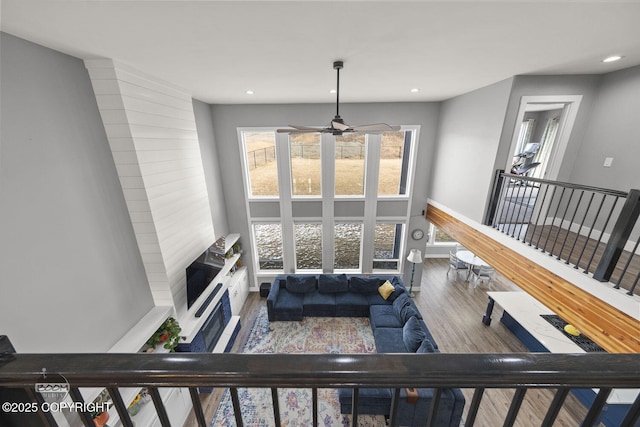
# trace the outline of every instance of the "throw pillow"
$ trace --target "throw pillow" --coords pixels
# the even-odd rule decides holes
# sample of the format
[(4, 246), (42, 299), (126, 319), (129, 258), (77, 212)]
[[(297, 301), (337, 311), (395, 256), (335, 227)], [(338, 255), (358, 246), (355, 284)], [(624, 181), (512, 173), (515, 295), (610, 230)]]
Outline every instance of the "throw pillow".
[(405, 290), (403, 287), (399, 286), (395, 286), (394, 289), (394, 290), (391, 294), (387, 299), (388, 301), (392, 302), (396, 300), (401, 294), (405, 292)]
[(346, 274), (335, 275), (323, 274), (318, 277), (318, 291), (323, 294), (336, 293), (348, 292), (348, 280)]
[(363, 294), (374, 294), (378, 292), (378, 288), (381, 284), (381, 280), (378, 278), (368, 278), (355, 276), (350, 278), (349, 284), (349, 288), (351, 292)]
[(316, 288), (316, 276), (287, 276), (286, 283), (286, 288), (289, 292), (296, 293), (306, 293), (314, 291)]
[(424, 338), (422, 342), (416, 352), (417, 353), (432, 353), (436, 352), (435, 348), (433, 344), (428, 338)]
[(378, 289), (378, 291), (383, 299), (388, 300), (388, 299), (391, 295), (395, 289), (395, 288), (387, 279)]
[(418, 349), (423, 341), (427, 336), (423, 325), (420, 320), (415, 317), (411, 317), (407, 321), (403, 327), (403, 341), (407, 351), (411, 353), (415, 353)]

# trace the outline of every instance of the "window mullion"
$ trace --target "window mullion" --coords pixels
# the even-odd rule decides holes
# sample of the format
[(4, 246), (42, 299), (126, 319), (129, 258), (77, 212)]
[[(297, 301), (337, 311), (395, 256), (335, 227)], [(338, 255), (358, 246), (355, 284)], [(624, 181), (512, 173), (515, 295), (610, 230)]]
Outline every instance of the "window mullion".
[(381, 135), (377, 135), (371, 134), (366, 137), (365, 185), (364, 192), (365, 197), (363, 229), (362, 233), (361, 268), (363, 273), (372, 273), (373, 269), (374, 247), (375, 231), (377, 207), (377, 198), (379, 171), (379, 162), (381, 150)]
[(277, 146), (278, 178), (280, 189), (280, 214), (282, 223), (283, 259), (283, 268), (285, 273), (295, 273), (295, 238), (292, 208), (292, 200), (290, 154), (289, 139), (288, 135), (283, 133), (277, 133), (276, 138)]
[(321, 141), (322, 190), (322, 247), (323, 273), (332, 273), (334, 268), (335, 255), (334, 248), (335, 244), (334, 239), (335, 228), (334, 211), (335, 187), (335, 136), (328, 134), (321, 134)]

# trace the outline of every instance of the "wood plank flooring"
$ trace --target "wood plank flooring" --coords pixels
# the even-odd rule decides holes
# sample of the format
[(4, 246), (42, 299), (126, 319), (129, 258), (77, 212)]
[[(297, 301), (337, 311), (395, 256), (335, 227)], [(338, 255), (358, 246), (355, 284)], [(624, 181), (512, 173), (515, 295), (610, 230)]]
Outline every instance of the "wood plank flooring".
[[(463, 273), (458, 276), (452, 271), (447, 277), (448, 259), (427, 259), (424, 263), (421, 292), (417, 292), (415, 301), (441, 351), (453, 353), (483, 353), (494, 352), (503, 353), (524, 352), (528, 351), (512, 333), (498, 321), (503, 311), (497, 305), (492, 316), (494, 320), (490, 326), (485, 326), (481, 321), (488, 299), (486, 294), (488, 287), (486, 283), (481, 283), (475, 288), (464, 281)], [(502, 425), (514, 393), (514, 389), (486, 390), (475, 426), (490, 427)], [(526, 395), (515, 425), (521, 427), (540, 425), (553, 396), (551, 391), (541, 391), (529, 390)], [(266, 299), (262, 298), (256, 293), (250, 293), (242, 311), (242, 328), (231, 352), (240, 352), (260, 306), (266, 303)], [(578, 426), (586, 413), (586, 409), (570, 394), (554, 426), (562, 426), (571, 427)], [(213, 393), (200, 395), (208, 422), (212, 419), (223, 391), (216, 389)], [(491, 290), (498, 291), (518, 290), (514, 284), (498, 274), (495, 281), (491, 282)], [(465, 418), (474, 391), (465, 389), (466, 406), (463, 418)], [(187, 427), (197, 427), (195, 419), (192, 414), (184, 425)]]

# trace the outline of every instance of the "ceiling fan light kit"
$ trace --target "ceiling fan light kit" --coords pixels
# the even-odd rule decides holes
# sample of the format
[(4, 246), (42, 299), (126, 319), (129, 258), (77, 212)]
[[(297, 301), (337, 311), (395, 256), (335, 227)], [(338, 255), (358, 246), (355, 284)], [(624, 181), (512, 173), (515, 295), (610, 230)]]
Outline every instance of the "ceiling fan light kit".
[(334, 61), (333, 67), (336, 71), (337, 80), (336, 89), (336, 114), (330, 123), (329, 127), (322, 128), (293, 125), (289, 125), (291, 128), (277, 129), (278, 133), (298, 134), (309, 133), (329, 133), (333, 135), (339, 136), (345, 133), (367, 133), (372, 134), (397, 131), (400, 131), (400, 126), (392, 126), (385, 123), (381, 123), (355, 126), (351, 126), (345, 123), (339, 113), (340, 75), (340, 71), (344, 66), (344, 61)]

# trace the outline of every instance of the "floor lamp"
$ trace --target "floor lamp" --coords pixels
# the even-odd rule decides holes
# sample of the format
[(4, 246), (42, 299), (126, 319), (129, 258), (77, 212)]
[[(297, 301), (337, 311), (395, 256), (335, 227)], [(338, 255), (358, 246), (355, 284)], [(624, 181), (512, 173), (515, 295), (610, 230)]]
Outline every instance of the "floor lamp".
[(415, 268), (416, 264), (423, 262), (422, 257), (421, 251), (418, 249), (411, 249), (407, 259), (412, 265), (409, 294), (411, 298), (415, 297), (415, 293), (412, 290), (414, 278)]

